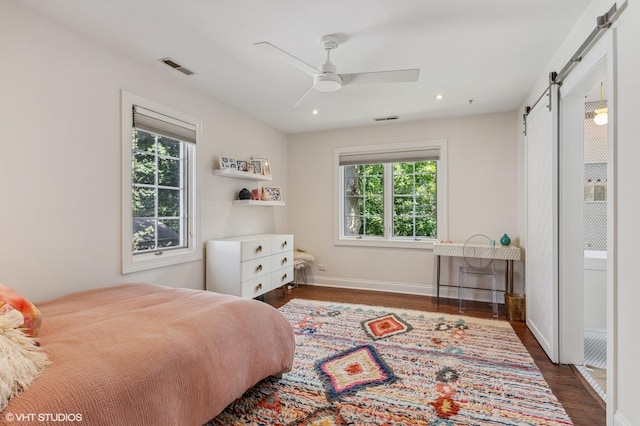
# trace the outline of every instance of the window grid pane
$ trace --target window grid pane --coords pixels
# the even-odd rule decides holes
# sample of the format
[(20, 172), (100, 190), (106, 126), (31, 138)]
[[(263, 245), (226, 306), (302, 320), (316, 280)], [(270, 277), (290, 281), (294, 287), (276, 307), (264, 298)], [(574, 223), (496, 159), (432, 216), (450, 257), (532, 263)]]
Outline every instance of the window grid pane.
[(133, 215), (133, 253), (160, 251), (170, 248), (180, 248), (188, 246), (186, 227), (186, 212), (187, 192), (185, 175), (187, 168), (185, 143), (141, 130), (135, 128), (132, 135), (133, 181), (132, 187)]
[(393, 236), (398, 237), (407, 237), (420, 238), (424, 237), (435, 238), (437, 233), (436, 208), (436, 184), (437, 162), (432, 161), (393, 163)]
[(383, 183), (384, 175), (383, 164), (371, 164), (369, 165), (343, 166), (344, 186), (344, 232), (344, 236), (384, 236), (384, 187)]

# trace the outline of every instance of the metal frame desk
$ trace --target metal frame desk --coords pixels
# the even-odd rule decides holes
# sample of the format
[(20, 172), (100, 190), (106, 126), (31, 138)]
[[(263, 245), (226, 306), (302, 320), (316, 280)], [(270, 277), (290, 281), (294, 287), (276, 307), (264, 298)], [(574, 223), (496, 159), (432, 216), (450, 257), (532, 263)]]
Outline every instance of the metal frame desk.
[[(475, 248), (473, 257), (478, 258), (501, 260), (505, 260), (505, 293), (513, 293), (513, 262), (517, 260), (521, 260), (521, 251), (520, 247), (512, 245), (506, 246), (491, 246), (487, 244), (471, 244)], [(465, 257), (463, 251), (466, 243), (452, 242), (439, 242), (434, 244), (433, 250), (435, 267), (435, 281), (437, 289), (437, 303), (439, 303), (440, 293), (440, 287), (457, 287), (450, 285), (440, 285), (441, 256), (456, 257)]]

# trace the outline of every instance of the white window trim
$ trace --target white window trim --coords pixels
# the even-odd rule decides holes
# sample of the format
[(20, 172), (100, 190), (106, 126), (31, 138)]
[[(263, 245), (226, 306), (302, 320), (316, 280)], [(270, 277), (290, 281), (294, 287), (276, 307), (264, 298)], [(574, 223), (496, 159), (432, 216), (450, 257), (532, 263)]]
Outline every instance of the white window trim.
[[(386, 237), (389, 233), (388, 229), (390, 224), (385, 223), (385, 237), (347, 237), (343, 236), (344, 219), (343, 184), (343, 173), (339, 163), (340, 156), (345, 154), (387, 152), (439, 147), (440, 155), (439, 164), (437, 170), (437, 239), (446, 241), (448, 231), (447, 216), (448, 205), (447, 162), (447, 139), (441, 139), (435, 140), (345, 147), (334, 147), (334, 245), (402, 248), (425, 249), (432, 249), (435, 239), (429, 239), (425, 238), (416, 240), (412, 238), (400, 237)], [(387, 206), (391, 201), (391, 191), (387, 190), (388, 186), (388, 173), (385, 173), (385, 186), (384, 201)]]
[[(202, 246), (199, 235), (199, 189), (196, 147), (199, 141), (202, 125), (201, 120), (128, 92), (122, 90), (122, 240), (122, 274), (126, 274), (141, 271), (187, 262), (202, 260)], [(189, 144), (188, 150), (189, 164), (188, 176), (189, 182), (188, 206), (190, 213), (188, 217), (187, 231), (189, 235), (189, 245), (184, 248), (167, 250), (160, 253), (156, 252), (133, 255), (133, 223), (131, 190), (132, 186), (132, 133), (133, 129), (132, 116), (133, 105), (137, 105), (196, 126), (196, 144)]]

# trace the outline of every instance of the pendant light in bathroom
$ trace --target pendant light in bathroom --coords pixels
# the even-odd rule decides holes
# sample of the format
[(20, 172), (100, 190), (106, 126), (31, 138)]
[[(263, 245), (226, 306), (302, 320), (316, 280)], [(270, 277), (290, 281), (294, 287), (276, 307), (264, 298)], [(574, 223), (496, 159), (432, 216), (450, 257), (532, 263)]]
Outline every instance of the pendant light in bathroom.
[(594, 123), (597, 125), (604, 125), (608, 123), (608, 108), (604, 107), (604, 93), (603, 84), (601, 81), (601, 92), (600, 90), (601, 98), (601, 102), (600, 109), (595, 110)]

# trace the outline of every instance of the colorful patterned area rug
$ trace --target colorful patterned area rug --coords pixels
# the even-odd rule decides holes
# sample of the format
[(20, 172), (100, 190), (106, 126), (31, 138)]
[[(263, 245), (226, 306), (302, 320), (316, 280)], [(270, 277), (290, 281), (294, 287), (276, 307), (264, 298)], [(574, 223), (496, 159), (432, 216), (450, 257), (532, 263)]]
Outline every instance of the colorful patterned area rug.
[(508, 322), (434, 313), (360, 305), (331, 303), (294, 299), (279, 309), (294, 327), (296, 338), (296, 352), (293, 370), (280, 379), (268, 378), (258, 384), (206, 425), (383, 425), (387, 426), (412, 425), (447, 426), (454, 425), (572, 425), (571, 420), (547, 385), (541, 373)]

